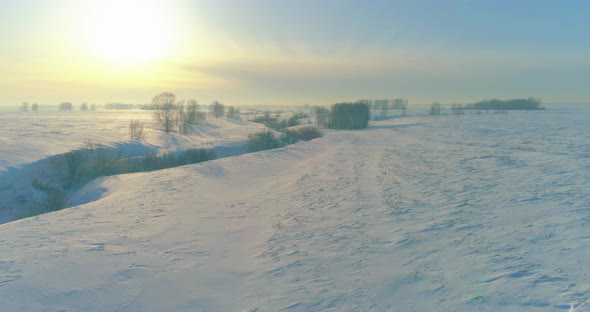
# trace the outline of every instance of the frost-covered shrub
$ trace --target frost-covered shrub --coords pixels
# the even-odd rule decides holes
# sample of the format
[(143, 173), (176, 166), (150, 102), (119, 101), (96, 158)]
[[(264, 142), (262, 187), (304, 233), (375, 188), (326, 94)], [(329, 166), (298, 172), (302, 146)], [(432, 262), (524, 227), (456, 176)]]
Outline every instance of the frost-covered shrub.
[[(251, 120), (250, 121), (263, 124), (267, 127), (278, 131), (282, 131), (288, 126), (288, 122), (285, 120), (279, 120), (278, 117), (272, 117), (270, 111), (266, 111), (263, 116), (257, 117)], [(281, 114), (276, 114), (279, 115)]]
[(216, 159), (217, 155), (213, 150), (203, 149), (191, 149), (181, 152), (130, 158), (121, 158), (121, 154), (87, 141), (85, 148), (54, 156), (51, 159), (50, 166), (43, 170), (37, 170), (31, 178), (31, 185), (36, 192), (42, 194), (42, 200), (37, 201), (28, 209), (21, 209), (17, 219), (36, 215), (65, 208), (67, 204), (66, 195), (68, 190), (75, 189), (96, 178), (110, 175), (157, 170)]
[(197, 163), (201, 162), (215, 159), (217, 156), (215, 152), (216, 151), (200, 148), (202, 149), (191, 149), (183, 151), (177, 158), (177, 165), (183, 165)]
[(137, 172), (158, 170), (168, 168), (208, 161), (217, 158), (217, 154), (212, 150), (200, 148), (202, 149), (191, 149), (176, 153), (171, 153), (156, 155), (150, 155), (127, 162), (127, 172)]
[[(58, 156), (54, 164), (56, 172), (62, 172), (58, 185), (65, 189), (69, 189), (83, 184), (98, 177), (135, 172), (149, 171), (163, 169), (215, 159), (217, 156), (214, 151), (206, 149), (191, 149), (177, 153), (170, 153), (158, 155), (151, 155), (130, 159), (121, 159), (117, 157), (103, 148), (87, 148), (69, 152)], [(36, 189), (47, 191), (53, 187), (46, 183), (44, 179), (34, 178), (31, 185)]]
[(231, 119), (240, 119), (240, 109), (233, 106), (229, 106), (227, 110), (226, 116)]
[(80, 182), (84, 171), (82, 167), (84, 163), (88, 160), (87, 152), (83, 150), (76, 150), (68, 152), (62, 155), (62, 159), (64, 164), (65, 174), (64, 180), (66, 187)]
[(257, 133), (249, 134), (246, 148), (248, 152), (253, 152), (271, 149), (282, 147), (283, 145), (280, 139), (275, 136), (271, 131), (265, 131)]
[(312, 126), (309, 126), (296, 129), (289, 129), (285, 130), (282, 140), (284, 144), (291, 144), (295, 143), (299, 141), (308, 141), (317, 138), (322, 137), (322, 134), (318, 128)]
[(129, 124), (129, 129), (130, 139), (133, 141), (140, 141), (144, 139), (145, 139), (146, 132), (144, 130), (144, 124), (138, 120), (131, 120)]

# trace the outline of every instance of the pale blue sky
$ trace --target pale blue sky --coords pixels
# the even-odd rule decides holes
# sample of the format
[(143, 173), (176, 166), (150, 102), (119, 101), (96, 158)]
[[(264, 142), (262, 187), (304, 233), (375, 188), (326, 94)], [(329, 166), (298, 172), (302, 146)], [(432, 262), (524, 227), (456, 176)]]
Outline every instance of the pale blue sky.
[[(174, 41), (165, 42), (166, 48), (138, 65), (126, 65), (122, 55), (113, 55), (112, 48), (97, 45), (92, 36), (114, 19), (108, 12), (117, 11), (123, 1), (114, 2), (105, 10), (93, 9), (100, 1), (42, 0), (0, 0), (0, 103), (11, 104), (22, 101), (53, 102), (65, 101), (116, 102), (147, 102), (153, 94), (166, 90), (204, 102), (216, 99), (232, 104), (327, 104), (344, 99), (405, 97), (414, 103), (470, 101), (486, 98), (539, 97), (546, 102), (589, 102), (587, 83), (590, 72), (590, 3), (585, 1), (324, 1), (319, 0), (281, 1), (258, 0), (240, 1), (135, 1), (121, 11), (132, 21), (139, 16), (133, 7), (153, 21), (141, 31), (149, 31), (152, 42), (143, 46), (143, 51), (157, 47), (161, 37), (175, 37)], [(116, 42), (100, 41), (102, 45), (115, 44), (136, 54), (139, 46), (127, 47), (126, 40)], [(94, 32), (78, 32), (86, 22), (92, 25)], [(88, 56), (97, 50), (104, 51), (104, 57)], [(155, 27), (168, 27), (166, 32)]]

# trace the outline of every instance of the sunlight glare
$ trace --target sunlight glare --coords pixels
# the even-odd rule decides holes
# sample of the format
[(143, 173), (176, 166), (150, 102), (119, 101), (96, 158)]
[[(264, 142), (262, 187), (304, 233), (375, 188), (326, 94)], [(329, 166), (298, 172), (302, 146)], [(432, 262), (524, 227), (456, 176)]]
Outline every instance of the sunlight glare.
[(173, 27), (173, 19), (163, 6), (167, 2), (139, 1), (121, 1), (108, 0), (95, 2), (90, 11), (90, 15), (86, 21), (85, 37), (90, 53), (108, 62), (122, 65), (143, 63), (155, 61), (171, 56), (175, 34)]

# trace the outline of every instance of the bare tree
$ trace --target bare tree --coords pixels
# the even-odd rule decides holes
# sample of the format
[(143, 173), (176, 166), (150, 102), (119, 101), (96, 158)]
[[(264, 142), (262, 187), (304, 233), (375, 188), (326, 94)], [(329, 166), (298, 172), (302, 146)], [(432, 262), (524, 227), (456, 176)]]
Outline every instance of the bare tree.
[(240, 109), (233, 106), (229, 106), (227, 111), (226, 116), (231, 119), (240, 119)]
[(212, 110), (215, 117), (218, 118), (224, 116), (225, 112), (225, 106), (221, 103), (217, 101), (214, 101), (211, 105)]
[(163, 129), (166, 133), (170, 133), (176, 126), (178, 121), (176, 109), (176, 95), (170, 92), (163, 92), (153, 97), (152, 104), (155, 109), (153, 115), (155, 120)]
[(187, 107), (185, 104), (186, 100), (181, 100), (176, 103), (176, 109), (177, 113), (176, 118), (177, 120), (178, 132), (184, 134), (188, 134), (190, 129), (190, 125)]
[(23, 102), (20, 106), (20, 110), (23, 111), (28, 111), (29, 109), (29, 103), (27, 102)]
[(429, 114), (432, 115), (440, 115), (441, 113), (441, 104), (437, 102), (433, 102), (435, 103), (432, 103), (429, 110)]
[(397, 98), (393, 100), (393, 108), (402, 110), (402, 116), (405, 116), (408, 103), (408, 102), (406, 99), (402, 98)]
[(187, 121), (188, 123), (193, 124), (197, 122), (197, 118), (198, 114), (199, 106), (196, 100), (194, 99), (188, 99), (186, 103)]
[(132, 141), (142, 141), (145, 137), (146, 133), (144, 130), (144, 124), (138, 120), (131, 120), (130, 124), (129, 125), (129, 131), (130, 137)]

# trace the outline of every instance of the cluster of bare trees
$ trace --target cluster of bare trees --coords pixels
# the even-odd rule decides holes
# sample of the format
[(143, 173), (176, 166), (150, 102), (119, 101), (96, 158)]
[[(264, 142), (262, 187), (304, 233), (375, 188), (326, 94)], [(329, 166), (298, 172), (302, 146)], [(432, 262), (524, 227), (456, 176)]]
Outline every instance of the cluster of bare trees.
[[(154, 111), (153, 115), (157, 125), (161, 127), (166, 133), (177, 132), (187, 134), (193, 124), (206, 120), (207, 115), (206, 110), (201, 107), (195, 99), (183, 100), (177, 100), (176, 94), (169, 92), (163, 92), (153, 97), (151, 106)], [(210, 114), (217, 118), (227, 116), (228, 118), (239, 119), (240, 109), (230, 106), (226, 109), (226, 105), (215, 100), (209, 107)]]
[(34, 103), (30, 105), (29, 104), (28, 102), (24, 102), (20, 105), (19, 110), (24, 111), (29, 111), (29, 107), (30, 107), (32, 111), (38, 111), (38, 104), (36, 103)]
[[(19, 110), (25, 112), (30, 110), (34, 112), (39, 111), (39, 104), (35, 103), (29, 104), (28, 102), (24, 102), (19, 106)], [(61, 111), (71, 111), (75, 108), (71, 102), (63, 102), (59, 104), (58, 105), (58, 110)], [(83, 111), (95, 111), (96, 109), (96, 104), (89, 104), (85, 102), (80, 105), (80, 110)]]
[(203, 120), (206, 118), (206, 113), (200, 110), (198, 102), (194, 99), (184, 100), (177, 100), (176, 95), (170, 92), (164, 92), (155, 96), (152, 100), (152, 106), (154, 111), (153, 115), (156, 122), (166, 133), (177, 132), (187, 134), (191, 125)]
[(19, 106), (19, 110), (22, 111), (26, 112), (30, 110), (35, 112), (39, 110), (39, 105), (36, 103), (29, 104), (28, 102), (24, 102)]

